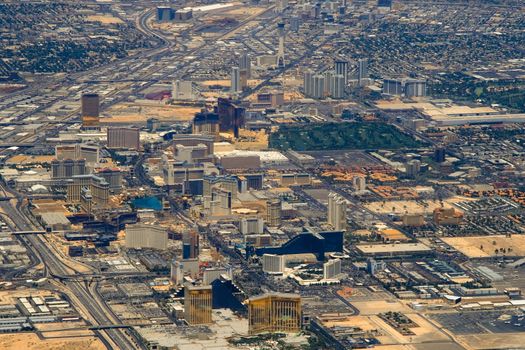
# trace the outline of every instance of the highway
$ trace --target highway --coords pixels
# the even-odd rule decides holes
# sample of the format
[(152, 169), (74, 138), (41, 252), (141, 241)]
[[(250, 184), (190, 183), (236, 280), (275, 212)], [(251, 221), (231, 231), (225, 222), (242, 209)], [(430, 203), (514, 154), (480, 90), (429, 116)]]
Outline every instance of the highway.
[[(101, 325), (118, 324), (120, 323), (113, 315), (111, 310), (104, 304), (96, 300), (89, 289), (81, 282), (74, 280), (61, 281), (61, 286), (64, 291), (69, 291), (68, 295), (72, 295), (78, 300), (75, 304), (73, 297), (73, 302), (78, 310), (84, 310), (88, 315), (93, 326)], [(38, 255), (45, 266), (45, 271), (48, 276), (59, 275), (71, 275), (77, 273), (74, 269), (70, 267), (59, 257), (55, 251), (50, 248), (44, 235), (32, 234), (27, 234), (20, 239), (26, 244), (27, 249)], [(125, 330), (121, 329), (105, 329), (95, 331), (98, 336), (105, 338), (104, 342), (111, 349), (139, 349), (143, 348), (139, 340), (127, 334)], [(10, 218), (14, 225), (11, 229), (23, 231), (42, 230), (32, 223), (30, 219), (23, 214), (19, 205), (13, 206), (12, 202), (4, 201), (0, 203), (0, 209)], [(9, 192), (9, 191), (0, 185), (2, 191)]]

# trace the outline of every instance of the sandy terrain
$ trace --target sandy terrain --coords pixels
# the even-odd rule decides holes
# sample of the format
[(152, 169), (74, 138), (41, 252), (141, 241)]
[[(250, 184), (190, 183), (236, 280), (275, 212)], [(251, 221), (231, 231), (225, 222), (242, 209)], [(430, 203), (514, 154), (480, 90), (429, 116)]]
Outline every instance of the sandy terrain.
[(93, 350), (102, 350), (106, 348), (101, 341), (94, 337), (79, 337), (64, 339), (49, 339), (43, 340), (39, 339), (37, 335), (33, 333), (19, 333), (15, 334), (0, 334), (0, 348), (4, 350), (68, 350), (72, 349)]
[(494, 250), (502, 248), (506, 250), (509, 248), (513, 249), (510, 253), (506, 253), (506, 255), (517, 256), (525, 256), (525, 236), (521, 235), (513, 235), (510, 237), (506, 237), (503, 235), (497, 235), (493, 236), (456, 237), (451, 237), (443, 238), (442, 240), (465, 255), (470, 258), (484, 258), (499, 255), (500, 257), (503, 253), (496, 254)]
[(389, 311), (396, 311), (406, 313), (408, 313), (412, 310), (400, 302), (396, 301), (375, 300), (373, 301), (358, 301), (352, 302), (352, 305), (359, 309), (361, 315), (375, 315), (382, 312)]
[(130, 104), (120, 104), (113, 107), (106, 113), (112, 117), (101, 119), (101, 123), (105, 124), (122, 123), (146, 123), (148, 118), (153, 117), (160, 119), (162, 121), (191, 121), (196, 113), (201, 111), (200, 107), (185, 106), (156, 104)]
[(119, 18), (109, 15), (89, 15), (91, 16), (87, 16), (87, 21), (95, 22), (99, 22), (103, 24), (119, 24), (124, 22)]
[(523, 349), (525, 342), (525, 333), (502, 333), (500, 334), (479, 334), (471, 335), (457, 336), (458, 341), (462, 343), (460, 344), (467, 345), (471, 349)]
[(19, 154), (10, 158), (5, 162), (8, 164), (15, 164), (22, 165), (26, 164), (45, 163), (50, 163), (55, 157), (50, 155), (46, 155), (36, 156)]
[[(411, 214), (431, 214), (434, 209), (442, 207), (439, 200), (395, 200), (393, 201), (387, 201), (384, 205), (382, 201), (370, 203), (366, 205), (368, 209), (377, 213), (386, 214), (393, 212), (399, 214), (405, 213), (407, 211)], [(454, 203), (461, 202), (467, 200), (471, 200), (473, 199), (457, 196), (442, 201), (445, 208), (449, 208), (453, 207)], [(396, 210), (392, 211), (393, 207)]]

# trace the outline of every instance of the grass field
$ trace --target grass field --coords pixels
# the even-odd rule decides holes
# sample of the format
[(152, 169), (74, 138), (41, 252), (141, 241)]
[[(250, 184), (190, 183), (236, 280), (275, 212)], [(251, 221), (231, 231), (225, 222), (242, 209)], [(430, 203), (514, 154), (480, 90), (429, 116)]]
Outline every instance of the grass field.
[(270, 147), (282, 150), (292, 149), (298, 151), (330, 150), (345, 149), (388, 149), (417, 148), (423, 144), (393, 126), (383, 123), (376, 123), (356, 122), (354, 123), (334, 123), (316, 124), (296, 126), (281, 126), (277, 132), (271, 134), (270, 139)]

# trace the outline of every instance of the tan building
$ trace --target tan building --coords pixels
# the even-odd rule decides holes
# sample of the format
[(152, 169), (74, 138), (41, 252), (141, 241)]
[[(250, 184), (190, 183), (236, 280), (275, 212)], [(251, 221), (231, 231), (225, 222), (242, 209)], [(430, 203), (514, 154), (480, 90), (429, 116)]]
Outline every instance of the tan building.
[(423, 226), (425, 223), (424, 216), (421, 214), (406, 214), (402, 217), (403, 225), (406, 226), (414, 226), (412, 227)]
[(267, 225), (271, 227), (275, 227), (280, 225), (281, 224), (282, 212), (282, 208), (281, 201), (278, 199), (275, 199), (267, 201), (266, 220)]
[(191, 325), (204, 324), (208, 324), (212, 322), (212, 285), (200, 286), (186, 285), (184, 293), (184, 310), (185, 320)]
[(436, 208), (433, 213), (433, 219), (436, 224), (441, 225), (458, 225), (463, 219), (463, 213), (453, 208)]
[(84, 160), (88, 164), (94, 164), (99, 162), (99, 147), (94, 145), (80, 144), (74, 144), (72, 145), (57, 145), (55, 148), (55, 156), (57, 160), (64, 160), (68, 159), (75, 160)]
[[(67, 191), (66, 198), (68, 203), (89, 203), (89, 211), (93, 208), (102, 208), (107, 207), (109, 198), (109, 185), (105, 179), (101, 177), (93, 175), (76, 175), (67, 180)], [(87, 189), (89, 191), (84, 191), (85, 199), (83, 196), (83, 189)]]
[(255, 334), (269, 332), (276, 332), (295, 333), (300, 331), (302, 315), (301, 308), (301, 298), (298, 294), (274, 293), (270, 293), (255, 297), (249, 299), (248, 308), (249, 334)]
[(119, 128), (107, 128), (107, 144), (108, 148), (113, 149), (140, 150), (140, 132), (138, 128), (117, 127)]
[(167, 249), (168, 238), (168, 234), (165, 228), (160, 227), (157, 225), (137, 223), (139, 224), (127, 225), (126, 230), (126, 247), (135, 249), (152, 248), (162, 250)]

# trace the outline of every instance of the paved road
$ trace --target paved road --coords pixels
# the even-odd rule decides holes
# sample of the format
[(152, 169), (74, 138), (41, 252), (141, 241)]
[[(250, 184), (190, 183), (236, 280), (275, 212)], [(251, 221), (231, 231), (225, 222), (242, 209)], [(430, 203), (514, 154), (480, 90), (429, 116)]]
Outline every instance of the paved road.
[[(63, 289), (76, 297), (81, 305), (74, 305), (79, 309), (83, 309), (87, 311), (91, 317), (94, 325), (106, 325), (115, 323), (116, 320), (111, 317), (112, 313), (106, 305), (98, 302), (82, 282), (73, 280), (62, 282)], [(27, 245), (27, 249), (38, 255), (46, 268), (45, 273), (50, 276), (57, 275), (70, 275), (75, 273), (74, 268), (68, 267), (55, 250), (51, 249), (46, 240), (45, 236), (36, 234), (23, 235), (23, 240)], [(139, 344), (139, 340), (125, 334), (125, 331), (121, 329), (108, 329), (101, 331), (97, 331), (98, 335), (105, 338), (104, 342), (112, 348), (111, 343), (115, 344), (116, 348), (121, 349), (131, 349), (144, 348)], [(41, 228), (35, 227), (29, 218), (25, 216), (19, 205), (15, 206), (10, 202), (0, 202), (0, 207), (10, 218), (14, 224), (13, 230), (27, 231), (34, 230), (40, 230)], [(1, 191), (7, 190), (0, 186)]]

